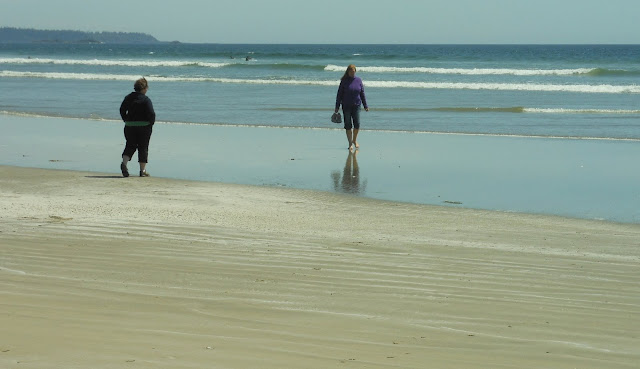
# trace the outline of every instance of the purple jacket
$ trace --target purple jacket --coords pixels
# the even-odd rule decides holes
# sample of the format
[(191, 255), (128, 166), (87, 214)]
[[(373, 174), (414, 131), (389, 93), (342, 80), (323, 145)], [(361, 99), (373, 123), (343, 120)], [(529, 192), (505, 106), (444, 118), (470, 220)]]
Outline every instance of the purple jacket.
[(357, 76), (353, 78), (348, 77), (341, 80), (337, 93), (335, 109), (338, 110), (342, 103), (343, 109), (355, 106), (363, 105), (366, 110), (368, 107), (365, 95), (363, 81)]

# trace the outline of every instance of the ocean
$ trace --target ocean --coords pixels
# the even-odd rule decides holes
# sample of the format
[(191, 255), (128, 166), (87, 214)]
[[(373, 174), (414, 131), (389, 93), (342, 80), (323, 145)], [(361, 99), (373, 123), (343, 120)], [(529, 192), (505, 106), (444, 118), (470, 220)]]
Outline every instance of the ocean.
[(364, 128), (371, 130), (461, 133), (478, 134), (640, 140), (639, 106), (640, 45), (269, 45), (172, 44), (145, 45), (81, 44), (54, 44), (0, 45), (0, 111), (49, 116), (118, 120), (118, 106), (125, 92), (132, 90), (132, 81), (143, 75), (150, 81), (150, 91), (160, 122), (326, 128), (334, 105), (338, 82), (348, 64), (355, 64), (364, 83), (371, 112), (364, 117)]
[[(250, 45), (161, 43), (145, 45), (85, 44), (0, 44), (0, 115), (36, 118), (76, 118), (107, 123), (120, 123), (119, 105), (138, 77), (147, 77), (150, 87), (148, 94), (154, 104), (158, 122), (169, 127), (254, 127), (290, 130), (335, 131), (339, 126), (330, 122), (340, 78), (349, 64), (355, 64), (364, 83), (370, 111), (362, 114), (362, 131), (375, 131), (378, 145), (397, 134), (411, 135), (442, 134), (472, 137), (543, 139), (533, 143), (526, 159), (541, 176), (545, 176), (544, 164), (536, 163), (536, 147), (543, 151), (546, 143), (574, 145), (576, 140), (602, 142), (607, 149), (623, 147), (627, 156), (638, 151), (640, 136), (640, 45)], [(580, 212), (532, 209), (537, 212), (640, 223), (640, 194), (631, 188), (638, 187), (637, 177), (614, 176), (616, 191), (624, 193), (625, 215), (602, 215), (590, 208), (588, 216)], [(389, 188), (375, 189), (375, 182), (369, 179), (367, 196), (393, 200), (413, 201), (393, 194)], [(181, 174), (175, 177), (257, 184), (241, 176), (234, 179)], [(281, 182), (293, 187), (332, 190), (331, 181), (321, 186), (298, 179), (296, 183)], [(512, 208), (504, 198), (501, 205), (481, 204), (476, 207), (513, 211), (529, 211), (528, 206)], [(426, 199), (411, 197), (420, 203), (437, 203), (441, 200), (432, 194)], [(540, 157), (554, 162), (553, 155), (546, 151)], [(346, 139), (340, 135), (340, 149), (346, 151)], [(583, 154), (598, 157), (587, 148), (581, 148)], [(15, 165), (15, 161), (6, 157), (0, 163)], [(624, 169), (629, 172), (640, 172), (638, 166)], [(434, 154), (446, 157), (451, 154), (444, 150)], [(155, 132), (151, 145), (152, 158), (154, 153)], [(211, 132), (198, 129), (199, 136)], [(374, 165), (373, 158), (369, 158), (369, 170)], [(497, 157), (513, 155), (502, 151)], [(417, 158), (418, 163), (434, 158)], [(615, 204), (606, 204), (607, 209), (615, 209)], [(265, 136), (277, 137), (273, 130)], [(278, 179), (271, 179), (265, 184), (274, 184)], [(465, 147), (455, 147), (450, 150), (461, 151)], [(336, 155), (342, 164), (344, 155)], [(607, 168), (617, 163), (603, 163)], [(416, 155), (428, 155), (416, 150)]]

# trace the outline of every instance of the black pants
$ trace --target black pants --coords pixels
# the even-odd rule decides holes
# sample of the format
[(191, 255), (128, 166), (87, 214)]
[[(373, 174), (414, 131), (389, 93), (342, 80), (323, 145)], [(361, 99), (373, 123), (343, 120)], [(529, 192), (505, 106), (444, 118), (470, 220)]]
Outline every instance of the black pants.
[(344, 124), (344, 128), (347, 130), (355, 129), (360, 130), (360, 105), (353, 105), (355, 106), (345, 108), (343, 105)]
[(152, 125), (145, 126), (124, 126), (124, 134), (126, 141), (125, 148), (122, 155), (125, 155), (132, 159), (134, 153), (138, 150), (138, 162), (143, 163), (148, 163), (148, 149), (152, 131)]

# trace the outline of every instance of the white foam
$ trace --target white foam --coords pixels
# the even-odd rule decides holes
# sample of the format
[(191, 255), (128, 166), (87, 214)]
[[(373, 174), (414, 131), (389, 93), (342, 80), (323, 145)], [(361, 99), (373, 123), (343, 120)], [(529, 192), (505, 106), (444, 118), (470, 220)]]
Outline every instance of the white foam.
[(140, 77), (137, 75), (95, 74), (85, 73), (68, 73), (50, 72), (46, 73), (38, 72), (27, 72), (5, 71), (0, 71), (0, 77), (25, 78), (61, 79), (86, 80), (134, 80)]
[(127, 60), (103, 60), (95, 59), (91, 60), (77, 59), (59, 59), (37, 58), (0, 58), (0, 64), (42, 64), (65, 65), (80, 65), (103, 66), (116, 66), (139, 67), (173, 67), (196, 66), (212, 68), (218, 68), (227, 66), (234, 63), (216, 63), (197, 61), (149, 61)]
[[(640, 85), (592, 85), (582, 84), (578, 85), (513, 83), (472, 83), (438, 82), (388, 81), (368, 81), (364, 84), (368, 87), (381, 88), (440, 89), (471, 90), (520, 91), (568, 92), (579, 93), (600, 93), (609, 94), (640, 93)], [(205, 82), (239, 84), (280, 85), (304, 85), (327, 86), (337, 86), (340, 81), (332, 80), (306, 80), (272, 79), (244, 79), (201, 77), (168, 77), (151, 75), (145, 77), (151, 80), (163, 82)], [(138, 75), (96, 74), (85, 73), (31, 72), (0, 71), (0, 77), (33, 78), (92, 80), (130, 80), (138, 78)]]
[[(498, 68), (447, 68), (413, 67), (369, 66), (361, 66), (358, 70), (373, 73), (415, 73), (438, 74), (477, 75), (504, 75), (527, 76), (562, 75), (578, 75), (592, 73), (595, 68), (557, 69), (520, 69)], [(0, 58), (0, 64), (21, 64), (25, 65), (34, 64), (73, 65), (108, 66), (149, 67), (176, 67), (195, 66), (211, 68), (219, 68), (235, 64), (226, 62), (209, 62), (189, 60), (178, 60), (174, 61), (164, 60), (157, 61), (145, 60), (120, 60), (98, 59), (63, 59), (41, 58)], [(346, 67), (329, 64), (324, 69), (325, 71), (338, 72), (344, 71)]]
[(575, 109), (553, 108), (524, 108), (522, 112), (533, 113), (541, 113), (564, 114), (640, 114), (640, 110), (628, 110), (622, 109), (618, 110), (614, 109)]
[[(440, 68), (418, 67), (392, 67), (370, 66), (358, 67), (358, 70), (371, 73), (415, 73), (438, 74), (478, 75), (504, 75), (527, 76), (562, 75), (572, 75), (587, 74), (595, 70), (592, 68), (563, 69), (531, 69), (481, 68)], [(336, 72), (345, 70), (345, 67), (334, 65), (327, 65), (324, 71), (329, 71)]]
[(369, 81), (364, 84), (368, 87), (393, 88), (444, 89), (492, 90), (501, 91), (534, 91), (557, 92), (596, 93), (640, 93), (640, 86), (634, 85), (620, 86), (612, 85), (588, 85), (584, 84), (578, 85), (535, 84), (521, 83), (484, 83), (428, 82), (385, 81)]
[(440, 82), (417, 82), (395, 81), (369, 81), (364, 84), (368, 87), (393, 88), (408, 88), (431, 89), (457, 89), (480, 90), (511, 91), (534, 91), (557, 92), (596, 93), (606, 93), (610, 94), (623, 93), (640, 93), (640, 86), (634, 85), (589, 85), (583, 84), (577, 85), (569, 84), (565, 85), (557, 84), (510, 83), (484, 83)]

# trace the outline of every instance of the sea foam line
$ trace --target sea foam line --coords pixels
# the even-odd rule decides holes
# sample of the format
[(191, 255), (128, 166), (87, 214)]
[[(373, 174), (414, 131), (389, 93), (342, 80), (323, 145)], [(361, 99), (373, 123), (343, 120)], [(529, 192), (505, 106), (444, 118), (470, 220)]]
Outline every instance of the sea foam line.
[(402, 112), (440, 112), (463, 113), (519, 113), (542, 114), (609, 114), (632, 115), (640, 114), (640, 110), (622, 109), (582, 109), (560, 108), (543, 108), (521, 107), (436, 107), (434, 108), (376, 108), (375, 111)]
[[(512, 83), (474, 83), (452, 82), (425, 82), (403, 81), (369, 81), (364, 84), (368, 87), (379, 88), (437, 89), (470, 90), (517, 91), (560, 92), (617, 94), (630, 93), (635, 94), (640, 92), (640, 85), (611, 85), (607, 84), (597, 85), (580, 84), (576, 85)], [(256, 79), (244, 79), (201, 77), (176, 77), (154, 76), (145, 76), (150, 80), (158, 82), (202, 82), (240, 84), (273, 85), (301, 85), (324, 86), (337, 86), (340, 81), (330, 80)], [(133, 80), (140, 77), (136, 75), (96, 74), (84, 73), (30, 72), (0, 71), (0, 77), (27, 78), (67, 79), (82, 80)]]
[[(384, 107), (377, 107), (373, 110), (377, 112), (381, 112), (402, 113), (407, 112), (411, 113), (420, 112), (438, 112), (461, 113), (519, 113), (542, 114), (609, 114), (632, 115), (640, 114), (640, 110), (620, 109), (582, 109), (560, 108), (543, 108), (521, 107), (517, 106), (513, 107), (468, 107), (460, 106), (458, 107), (434, 107), (430, 108), (408, 107), (394, 107), (390, 108)], [(271, 111), (301, 111), (316, 112), (327, 111), (323, 108), (299, 107), (275, 107), (264, 109)]]
[[(640, 142), (640, 138), (605, 137), (587, 136), (572, 136), (527, 134), (490, 133), (474, 132), (426, 131), (383, 129), (372, 129), (377, 132), (382, 132), (408, 134), (444, 135), (467, 136), (506, 137), (552, 139), (585, 140), (596, 141), (615, 141)], [(277, 126), (261, 124), (249, 124), (202, 122), (157, 121), (156, 124), (179, 125), (195, 125), (200, 126), (223, 127), (257, 128), (278, 129), (321, 130), (319, 131), (343, 129), (339, 127), (309, 126)], [(0, 111), (0, 115), (16, 116), (27, 118), (45, 118), (58, 119), (62, 118), (66, 119), (104, 122), (110, 124), (122, 124), (121, 120), (114, 119), (64, 116), (56, 116), (39, 113), (13, 112), (9, 111)]]
[(523, 108), (523, 112), (528, 113), (539, 113), (562, 114), (640, 114), (640, 110), (614, 109), (577, 109), (555, 108)]
[[(495, 68), (441, 68), (419, 67), (392, 67), (370, 66), (362, 66), (357, 68), (360, 71), (374, 73), (415, 73), (438, 74), (476, 75), (504, 75), (527, 76), (562, 75), (578, 75), (591, 73), (598, 69), (592, 68), (562, 69), (521, 69)], [(345, 70), (345, 67), (330, 64), (325, 67), (325, 71), (339, 72)]]
[[(361, 66), (358, 70), (371, 73), (415, 73), (438, 74), (475, 75), (504, 75), (529, 76), (560, 75), (558, 76), (593, 74), (600, 74), (607, 70), (596, 68), (554, 69), (520, 69), (498, 68), (448, 68), (414, 67), (370, 66)], [(38, 64), (69, 65), (110, 66), (145, 67), (184, 67), (189, 66), (213, 68), (220, 68), (235, 65), (240, 63), (218, 62), (211, 62), (183, 60), (172, 61), (128, 60), (88, 59), (64, 59), (42, 58), (0, 58), (0, 64), (15, 64), (34, 65)], [(343, 72), (346, 67), (330, 64), (324, 67), (324, 71), (337, 72)], [(282, 66), (281, 62), (275, 66)]]
[(410, 82), (388, 81), (372, 81), (364, 83), (367, 87), (394, 88), (442, 89), (482, 90), (507, 91), (527, 91), (550, 92), (598, 93), (614, 94), (629, 93), (640, 93), (640, 86), (634, 85), (607, 85), (609, 84), (596, 85), (578, 84), (580, 85), (539, 84), (517, 83), (475, 83), (453, 82)]
[(103, 60), (95, 59), (91, 60), (77, 59), (59, 59), (37, 58), (0, 58), (0, 64), (42, 64), (65, 65), (79, 65), (102, 66), (116, 66), (139, 67), (173, 67), (196, 66), (212, 68), (219, 68), (231, 65), (234, 63), (217, 63), (197, 61), (148, 61), (126, 60)]

